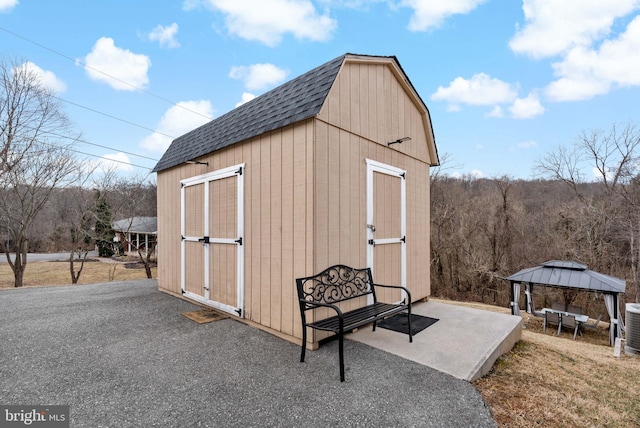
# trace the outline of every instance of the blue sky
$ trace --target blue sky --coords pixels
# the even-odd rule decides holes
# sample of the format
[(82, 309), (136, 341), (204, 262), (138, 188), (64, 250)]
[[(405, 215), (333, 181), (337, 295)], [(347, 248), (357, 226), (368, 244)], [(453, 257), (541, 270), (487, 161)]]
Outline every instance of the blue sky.
[(129, 173), (148, 173), (174, 138), (297, 76), (344, 53), (395, 55), (430, 110), (439, 153), (448, 157), (448, 173), (492, 177), (533, 178), (535, 161), (560, 145), (570, 146), (583, 131), (608, 130), (614, 125), (640, 122), (640, 0), (319, 0), (262, 0), (100, 1), (0, 0), (0, 53), (3, 58), (27, 62), (53, 90), (85, 142), (75, 146), (78, 151), (107, 159), (116, 159), (118, 168)]

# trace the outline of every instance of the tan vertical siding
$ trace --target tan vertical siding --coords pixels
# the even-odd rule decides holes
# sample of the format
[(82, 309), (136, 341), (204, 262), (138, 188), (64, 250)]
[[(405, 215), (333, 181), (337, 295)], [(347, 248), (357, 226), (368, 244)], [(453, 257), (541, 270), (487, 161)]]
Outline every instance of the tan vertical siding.
[(260, 289), (260, 311), (261, 309), (259, 323), (271, 327), (272, 325), (271, 300), (271, 268), (272, 264), (271, 255), (271, 219), (272, 215), (271, 210), (271, 156), (270, 135), (264, 135), (259, 139), (260, 151), (260, 162), (261, 184), (260, 200), (261, 210), (259, 217), (260, 231), (260, 257), (258, 262), (261, 266), (261, 272), (258, 284), (254, 284), (254, 286), (258, 285)]
[[(295, 237), (294, 232), (296, 216), (294, 210), (294, 138), (295, 134), (292, 126), (282, 129), (281, 142), (281, 175), (280, 180), (281, 192), (280, 209), (281, 213), (280, 236), (281, 265), (280, 276), (275, 280), (279, 283), (281, 296), (280, 302), (281, 326), (280, 331), (291, 336), (294, 330), (295, 292), (293, 280), (294, 276), (294, 255), (293, 250)], [(300, 222), (304, 222), (301, 217)]]
[(282, 174), (284, 170), (282, 163), (283, 159), (282, 152), (282, 135), (280, 131), (275, 131), (271, 133), (270, 148), (271, 146), (270, 171), (271, 175), (270, 182), (270, 205), (269, 209), (271, 214), (270, 223), (270, 266), (271, 264), (270, 277), (271, 320), (270, 327), (282, 332), (282, 304), (285, 297), (283, 293), (282, 274), (283, 253), (282, 244), (283, 231), (282, 216)]
[[(244, 162), (245, 194), (245, 237), (245, 316), (251, 320), (289, 335), (301, 336), (299, 308), (295, 288), (295, 278), (308, 274), (313, 259), (309, 241), (312, 237), (313, 217), (313, 174), (310, 167), (313, 161), (313, 121), (309, 120), (221, 150), (201, 159), (209, 163), (209, 167), (186, 165), (158, 173), (159, 227), (160, 244), (159, 249), (160, 264), (159, 287), (175, 293), (180, 293), (180, 180)], [(230, 237), (236, 235), (234, 206), (235, 178), (212, 183), (212, 194), (229, 194), (229, 198), (223, 197), (228, 207), (210, 218), (211, 228)], [(235, 254), (223, 245), (211, 245), (212, 281), (230, 283), (230, 278), (235, 275)], [(203, 186), (193, 186), (189, 211), (202, 212), (201, 194)], [(225, 300), (234, 299), (232, 288), (220, 289), (212, 288), (212, 298)], [(188, 214), (188, 224), (194, 223), (197, 214)], [(201, 251), (201, 244), (188, 251)], [(189, 274), (193, 278), (200, 273)], [(196, 234), (195, 226), (190, 226)]]
[[(316, 255), (316, 272), (337, 261), (327, 254), (328, 243), (340, 244), (340, 262), (363, 266), (366, 262), (365, 226), (366, 220), (366, 167), (363, 159), (367, 158), (407, 170), (407, 283), (416, 299), (424, 298), (430, 294), (429, 268), (429, 155), (423, 115), (387, 65), (367, 65), (346, 63), (337, 79), (341, 83), (334, 85), (320, 116), (317, 126), (316, 175), (317, 185), (323, 188), (316, 193), (318, 216), (315, 229)], [(361, 136), (354, 135), (350, 124), (343, 121), (346, 116), (338, 113), (347, 107), (347, 97), (342, 96), (345, 91), (352, 97), (356, 93), (366, 100), (366, 114), (359, 112)], [(346, 219), (338, 213), (320, 208), (324, 204), (335, 204), (338, 197), (338, 206), (342, 206), (349, 200), (354, 200), (351, 183), (355, 174), (359, 174), (361, 198), (357, 204), (360, 208), (356, 210), (350, 205)], [(387, 247), (383, 251), (388, 253), (388, 264), (378, 268), (382, 280), (398, 278), (399, 252)], [(342, 174), (338, 185), (324, 186), (324, 174), (332, 168), (332, 160), (341, 166), (332, 174)], [(388, 147), (385, 142), (409, 135), (413, 140)], [(338, 223), (342, 232), (339, 236), (330, 233), (327, 224)], [(339, 137), (337, 148), (334, 129), (350, 134), (349, 138)], [(362, 107), (364, 103), (349, 103), (350, 118), (354, 117), (354, 104)], [(363, 80), (369, 83), (366, 98), (361, 90)], [(396, 203), (392, 200), (386, 200), (383, 204), (387, 209)], [(354, 91), (349, 84), (359, 85), (358, 91)], [(342, 144), (350, 144), (348, 149)], [(356, 73), (360, 78), (354, 80)]]
[[(300, 317), (294, 278), (316, 273), (332, 264), (341, 263), (359, 267), (366, 266), (366, 158), (407, 170), (407, 283), (416, 299), (429, 296), (429, 163), (433, 161), (428, 144), (430, 125), (403, 83), (399, 82), (397, 72), (389, 64), (346, 61), (319, 116), (254, 138), (218, 151), (200, 159), (210, 165), (183, 165), (158, 173), (158, 225), (159, 287), (175, 293), (180, 293), (180, 180), (243, 162), (247, 165), (244, 174), (245, 318), (293, 337), (301, 337)], [(218, 265), (215, 275), (228, 278), (234, 269), (232, 255), (221, 247), (214, 250), (223, 263)], [(380, 269), (380, 276), (391, 279), (397, 276), (399, 261), (396, 251), (389, 249), (388, 261)], [(396, 194), (383, 182), (388, 198), (381, 202), (388, 218), (395, 216)], [(215, 218), (215, 226), (230, 233), (232, 220), (229, 210), (226, 218)], [(385, 142), (410, 135), (411, 141), (388, 147)]]
[(392, 146), (393, 149), (430, 164), (435, 163), (434, 154), (430, 153), (429, 144), (435, 144), (431, 140), (431, 126), (426, 111), (421, 110), (417, 96), (408, 92), (409, 85), (400, 79), (400, 72), (391, 61), (347, 60), (341, 70), (318, 117), (319, 119), (381, 144), (404, 137), (411, 137), (412, 141)]

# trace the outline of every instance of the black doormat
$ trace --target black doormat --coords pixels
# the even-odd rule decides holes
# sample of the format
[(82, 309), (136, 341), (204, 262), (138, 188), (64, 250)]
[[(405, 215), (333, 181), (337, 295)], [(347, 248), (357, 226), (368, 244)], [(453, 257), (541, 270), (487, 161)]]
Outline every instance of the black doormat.
[[(377, 323), (377, 326), (383, 328), (403, 333), (408, 334), (408, 318), (406, 313), (400, 313)], [(411, 326), (412, 330), (411, 334), (414, 335), (432, 325), (440, 319), (438, 319), (414, 314), (411, 314)]]

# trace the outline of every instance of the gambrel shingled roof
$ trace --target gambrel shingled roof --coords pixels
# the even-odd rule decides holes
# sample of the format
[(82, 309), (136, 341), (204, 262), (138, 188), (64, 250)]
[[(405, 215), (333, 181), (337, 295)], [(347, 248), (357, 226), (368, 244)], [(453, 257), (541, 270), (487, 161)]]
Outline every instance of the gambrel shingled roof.
[(164, 170), (239, 142), (311, 117), (318, 114), (339, 71), (346, 55), (342, 55), (248, 102), (194, 130), (175, 139), (154, 168), (154, 172)]
[(223, 115), (175, 139), (152, 171), (157, 172), (170, 168), (256, 136), (269, 132), (318, 115), (346, 58), (355, 57), (381, 58), (393, 60), (403, 75), (405, 81), (411, 88), (428, 115), (428, 109), (407, 77), (395, 56), (376, 56), (349, 54), (344, 54), (246, 103)]

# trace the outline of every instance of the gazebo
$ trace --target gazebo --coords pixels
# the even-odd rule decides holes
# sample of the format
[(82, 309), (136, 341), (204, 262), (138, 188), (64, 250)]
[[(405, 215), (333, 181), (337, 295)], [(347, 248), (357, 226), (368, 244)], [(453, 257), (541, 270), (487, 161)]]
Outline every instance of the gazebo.
[(526, 309), (527, 313), (535, 314), (533, 298), (533, 288), (535, 284), (547, 287), (570, 289), (578, 291), (595, 292), (603, 294), (606, 307), (611, 321), (610, 328), (610, 342), (613, 346), (616, 337), (621, 337), (624, 330), (624, 326), (619, 307), (619, 296), (625, 292), (626, 281), (615, 277), (589, 270), (587, 266), (573, 261), (566, 261), (552, 260), (535, 267), (524, 269), (506, 278), (511, 284), (511, 299), (510, 303), (512, 315), (520, 315), (519, 300), (521, 284), (525, 284)]

